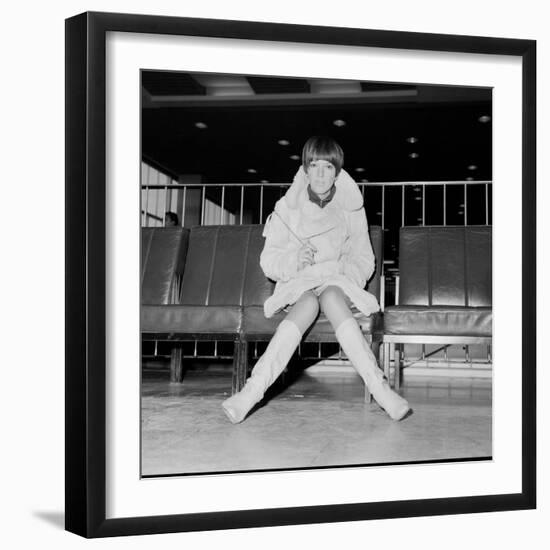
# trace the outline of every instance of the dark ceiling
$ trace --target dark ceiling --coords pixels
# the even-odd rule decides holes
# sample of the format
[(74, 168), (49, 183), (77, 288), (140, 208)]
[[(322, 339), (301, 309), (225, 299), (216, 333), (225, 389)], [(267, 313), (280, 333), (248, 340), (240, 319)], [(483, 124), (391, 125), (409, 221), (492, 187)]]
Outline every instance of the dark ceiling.
[[(312, 135), (330, 135), (340, 143), (345, 153), (345, 167), (358, 182), (364, 179), (372, 182), (411, 181), (491, 180), (492, 155), (491, 90), (487, 89), (342, 81), (160, 72), (143, 72), (142, 151), (144, 160), (175, 176), (186, 174), (200, 174), (204, 183), (289, 182), (301, 163), (291, 155), (300, 155), (303, 143)], [(335, 120), (344, 121), (345, 125), (335, 126)], [(278, 140), (287, 140), (289, 145), (279, 145)]]

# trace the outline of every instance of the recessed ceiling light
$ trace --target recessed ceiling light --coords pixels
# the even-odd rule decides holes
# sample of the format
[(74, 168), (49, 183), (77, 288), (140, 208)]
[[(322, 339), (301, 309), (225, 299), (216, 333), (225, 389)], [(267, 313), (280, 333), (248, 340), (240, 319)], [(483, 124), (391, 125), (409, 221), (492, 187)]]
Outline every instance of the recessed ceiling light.
[(362, 183), (366, 183), (370, 180), (366, 179), (361, 179), (361, 180)]
[(203, 122), (196, 122), (195, 125), (197, 128), (202, 129), (206, 129), (207, 127), (207, 125)]
[(463, 215), (465, 213), (462, 211), (458, 211), (459, 216), (460, 215)]
[(419, 156), (419, 154), (415, 152), (409, 153), (409, 158), (414, 159), (418, 158)]
[(418, 142), (418, 138), (414, 137), (408, 137), (406, 140), (408, 143), (413, 144)]
[(461, 208), (464, 208), (465, 205), (463, 204), (459, 204), (460, 209)]
[(257, 173), (257, 170), (253, 168), (249, 168), (248, 170), (247, 168), (247, 172), (253, 174)]
[(298, 160), (301, 158), (297, 155), (292, 155), (289, 157), (293, 160)]
[(478, 118), (478, 121), (482, 123), (486, 123), (490, 121), (491, 119), (491, 117), (487, 115), (483, 115)]
[(355, 171), (358, 172), (364, 172), (365, 170), (365, 169), (361, 167), (359, 167), (355, 168)]
[(262, 180), (261, 179), (260, 183), (265, 184), (269, 183), (269, 180), (264, 180), (266, 179)]
[(475, 179), (472, 177), (468, 177), (467, 176), (466, 181), (472, 181)]
[(422, 197), (414, 197), (415, 201), (416, 199), (417, 201), (422, 200)]
[(380, 216), (383, 214), (381, 213), (383, 212), (379, 211), (375, 213), (377, 214), (376, 215)]
[(278, 140), (278, 144), (282, 145), (283, 146), (287, 146), (291, 143), (289, 141), (285, 139), (280, 139), (282, 140)]
[(346, 122), (344, 120), (338, 119), (333, 121), (333, 124), (338, 127), (342, 127), (346, 125)]
[(477, 165), (472, 165), (474, 164), (467, 166), (467, 169), (472, 171), (477, 169)]

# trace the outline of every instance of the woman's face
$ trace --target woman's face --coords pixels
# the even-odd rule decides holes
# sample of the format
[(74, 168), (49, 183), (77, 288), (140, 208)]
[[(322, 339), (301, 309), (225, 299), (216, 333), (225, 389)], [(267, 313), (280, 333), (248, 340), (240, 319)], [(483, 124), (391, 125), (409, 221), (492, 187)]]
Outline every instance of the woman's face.
[(321, 197), (329, 192), (335, 181), (336, 177), (336, 168), (330, 161), (324, 160), (314, 160), (310, 162), (306, 172), (309, 183), (313, 192)]

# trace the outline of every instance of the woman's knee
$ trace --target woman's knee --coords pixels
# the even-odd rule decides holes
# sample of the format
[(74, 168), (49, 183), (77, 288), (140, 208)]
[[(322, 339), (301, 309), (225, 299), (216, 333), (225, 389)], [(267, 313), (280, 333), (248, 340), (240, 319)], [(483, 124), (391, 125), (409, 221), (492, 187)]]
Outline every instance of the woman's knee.
[(315, 317), (319, 312), (319, 299), (314, 293), (310, 291), (306, 291), (297, 301), (291, 309), (291, 313), (292, 313)]
[(345, 294), (340, 287), (334, 286), (328, 286), (321, 294), (319, 298), (320, 305), (322, 310), (326, 312), (326, 308), (341, 307), (343, 306), (348, 307), (347, 299)]
[(316, 314), (319, 312), (319, 298), (311, 291), (307, 291), (299, 298), (298, 302), (303, 308)]

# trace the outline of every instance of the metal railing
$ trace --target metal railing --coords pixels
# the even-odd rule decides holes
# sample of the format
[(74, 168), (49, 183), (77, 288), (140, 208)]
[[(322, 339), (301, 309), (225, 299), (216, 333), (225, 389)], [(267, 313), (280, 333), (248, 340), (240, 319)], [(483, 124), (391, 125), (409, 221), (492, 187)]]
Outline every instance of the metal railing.
[[(270, 213), (275, 203), (286, 191), (291, 184), (285, 183), (225, 183), (204, 185), (190, 184), (160, 185), (156, 184), (142, 185), (142, 225), (147, 226), (165, 223), (165, 213), (173, 208), (173, 203), (177, 202), (177, 213), (182, 226), (186, 226), (186, 218), (192, 210), (194, 221), (198, 217), (198, 224), (205, 224), (207, 211), (209, 203), (217, 207), (217, 223), (225, 224), (230, 213), (234, 218), (233, 224), (247, 223), (247, 218), (252, 218), (257, 223), (264, 223), (266, 211)], [(473, 189), (481, 190), (475, 202), (483, 202), (483, 220), (480, 219), (478, 207), (475, 224), (491, 224), (492, 181), (488, 180), (456, 181), (427, 181), (375, 182), (357, 183), (365, 198), (371, 190), (381, 189), (378, 197), (371, 193), (374, 204), (369, 201), (365, 206), (372, 211), (381, 219), (376, 220), (383, 228), (387, 228), (387, 206), (389, 190), (400, 189), (400, 225), (448, 225), (449, 209), (449, 190), (459, 190), (461, 201), (458, 205), (462, 210), (455, 214), (452, 225), (457, 225), (456, 218), (461, 216), (463, 225), (469, 225), (470, 199), (468, 192)], [(434, 218), (434, 208), (427, 212), (427, 189), (440, 191), (440, 223), (430, 223), (429, 218)], [(407, 202), (412, 203), (411, 198), (420, 202), (421, 216), (417, 216), (415, 224), (407, 223)], [(195, 195), (193, 205), (189, 204), (188, 196), (192, 191)], [(410, 189), (418, 194), (413, 197), (406, 197)], [(230, 190), (233, 195), (230, 205), (226, 197)], [(174, 191), (177, 195), (177, 201), (174, 201)], [(155, 206), (154, 211), (150, 210), (154, 202)], [(454, 193), (456, 203), (457, 192)], [(431, 202), (438, 201), (432, 198)]]

